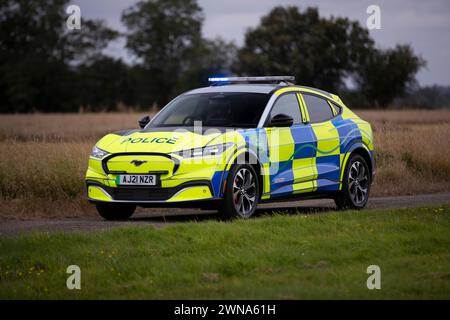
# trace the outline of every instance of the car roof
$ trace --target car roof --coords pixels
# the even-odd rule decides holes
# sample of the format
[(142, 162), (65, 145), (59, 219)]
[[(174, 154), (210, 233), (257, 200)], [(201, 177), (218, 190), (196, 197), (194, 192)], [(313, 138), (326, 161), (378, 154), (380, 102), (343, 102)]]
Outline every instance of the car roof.
[(312, 90), (320, 93), (332, 99), (332, 94), (326, 91), (312, 87), (295, 85), (285, 86), (287, 85), (267, 84), (229, 84), (227, 85), (221, 85), (205, 87), (194, 89), (185, 93), (186, 94), (216, 93), (225, 92), (235, 92), (256, 93), (269, 94), (273, 92), (278, 89), (287, 88), (292, 87), (290, 88), (307, 89)]
[(205, 87), (192, 90), (185, 93), (186, 94), (212, 93), (227, 92), (237, 92), (254, 93), (258, 93), (269, 94), (275, 89), (279, 88), (279, 85), (267, 84), (232, 84), (228, 85), (222, 85)]

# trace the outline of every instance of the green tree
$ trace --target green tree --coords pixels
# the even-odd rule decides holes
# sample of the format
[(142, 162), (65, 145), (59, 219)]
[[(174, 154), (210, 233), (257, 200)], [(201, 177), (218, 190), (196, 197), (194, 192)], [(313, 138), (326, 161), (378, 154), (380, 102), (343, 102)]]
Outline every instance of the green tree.
[(450, 109), (450, 86), (442, 86), (434, 85), (432, 86), (427, 86), (423, 87), (413, 86), (407, 89), (407, 93), (401, 98), (395, 99), (394, 106), (401, 108), (421, 108), (432, 109), (445, 108)]
[(274, 7), (266, 16), (262, 17), (260, 24), (246, 33), (244, 46), (238, 51), (238, 62), (233, 69), (238, 73), (248, 75), (271, 75), (295, 75), (298, 83), (306, 84), (335, 92), (344, 86), (344, 77), (348, 75), (354, 70), (364, 54), (373, 47), (373, 42), (370, 38), (366, 29), (362, 28), (359, 23), (350, 21), (345, 18), (321, 18), (316, 8), (307, 8), (303, 13), (296, 7)]
[[(317, 8), (308, 8), (302, 12), (296, 7), (276, 7), (260, 20), (260, 24), (246, 33), (244, 46), (238, 51), (238, 61), (233, 68), (235, 72), (244, 75), (264, 75), (275, 74), (296, 76), (297, 83), (317, 87), (333, 92), (340, 92), (351, 99), (357, 105), (387, 106), (397, 97), (402, 95), (407, 87), (414, 83), (416, 72), (426, 64), (423, 59), (415, 55), (410, 46), (400, 45), (393, 49), (381, 50), (377, 49), (367, 30), (357, 22), (344, 18), (320, 18)], [(353, 79), (357, 90), (348, 90), (345, 84), (347, 79)]]
[(397, 45), (394, 49), (380, 50), (373, 50), (360, 65), (356, 73), (356, 82), (358, 85), (358, 89), (362, 95), (366, 98), (370, 107), (386, 107), (397, 97), (403, 95), (408, 87), (415, 84), (415, 76), (419, 69), (425, 66), (425, 62), (421, 57), (415, 56), (411, 47), (407, 45)]
[(96, 60), (103, 55), (102, 51), (107, 47), (110, 42), (118, 38), (120, 33), (107, 27), (103, 21), (99, 20), (83, 20), (82, 27), (80, 30), (72, 31), (65, 31), (62, 35), (61, 42), (63, 43), (58, 51), (60, 52), (62, 58), (65, 62), (78, 64), (89, 63)]
[(38, 0), (34, 1), (20, 0), (2, 0), (0, 4), (0, 102), (1, 112), (20, 112), (37, 110), (42, 111), (68, 111), (77, 109), (77, 94), (74, 89), (76, 75), (73, 70), (76, 63), (81, 63), (97, 55), (117, 34), (98, 21), (83, 20), (81, 30), (68, 31), (65, 24), (67, 16), (64, 10), (69, 0)]
[(136, 87), (131, 74), (132, 69), (121, 60), (100, 55), (77, 67), (78, 84), (77, 91), (77, 103), (86, 110), (95, 111), (111, 111), (117, 109), (118, 104), (122, 104), (126, 106), (136, 105)]
[(190, 63), (202, 42), (201, 33), (201, 28), (203, 20), (203, 13), (196, 0), (151, 0), (138, 2), (123, 12), (122, 20), (128, 29), (126, 47), (141, 60), (144, 71), (148, 76), (147, 83), (150, 99), (160, 106), (164, 104), (175, 94), (174, 89), (179, 86), (179, 80), (185, 72), (189, 71)]
[(237, 52), (237, 47), (232, 43), (227, 42), (220, 38), (217, 38), (213, 40), (208, 40), (204, 39), (195, 50), (191, 59), (185, 63), (188, 63), (185, 73), (181, 74), (179, 83), (177, 87), (177, 92), (181, 92), (201, 86), (209, 86), (208, 77), (216, 75), (228, 75), (235, 60)]

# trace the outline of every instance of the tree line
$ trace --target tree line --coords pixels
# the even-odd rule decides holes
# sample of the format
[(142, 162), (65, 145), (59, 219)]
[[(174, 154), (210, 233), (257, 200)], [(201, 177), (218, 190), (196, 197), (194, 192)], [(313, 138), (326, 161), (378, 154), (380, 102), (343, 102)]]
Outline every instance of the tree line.
[[(80, 30), (67, 30), (66, 25), (68, 0), (0, 0), (0, 100), (1, 112), (53, 112), (116, 110), (122, 106), (143, 109), (154, 106), (161, 107), (181, 92), (207, 84), (207, 77), (213, 75), (295, 75), (297, 83), (340, 94), (349, 104), (360, 107), (387, 107), (416, 86), (415, 74), (425, 65), (425, 61), (414, 53), (410, 45), (398, 45), (393, 48), (379, 49), (365, 28), (356, 21), (338, 17), (321, 17), (317, 8), (275, 7), (261, 19), (259, 24), (246, 32), (244, 44), (240, 47), (221, 39), (206, 39), (201, 35), (205, 15), (196, 0), (152, 0), (140, 1), (123, 11), (120, 19), (126, 28), (124, 34), (111, 29), (103, 21), (84, 19)], [(126, 49), (137, 61), (131, 64), (104, 54), (105, 48), (120, 37), (126, 38)]]

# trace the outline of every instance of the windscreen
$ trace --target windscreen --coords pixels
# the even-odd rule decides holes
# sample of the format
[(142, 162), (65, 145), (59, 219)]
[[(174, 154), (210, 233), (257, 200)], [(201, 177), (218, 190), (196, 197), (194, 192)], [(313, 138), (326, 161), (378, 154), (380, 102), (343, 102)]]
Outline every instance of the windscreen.
[(203, 127), (228, 127), (247, 128), (256, 127), (270, 96), (269, 94), (253, 93), (212, 93), (190, 94), (180, 96), (173, 101), (159, 113), (155, 119), (151, 122), (150, 127), (193, 126), (195, 121), (201, 121)]

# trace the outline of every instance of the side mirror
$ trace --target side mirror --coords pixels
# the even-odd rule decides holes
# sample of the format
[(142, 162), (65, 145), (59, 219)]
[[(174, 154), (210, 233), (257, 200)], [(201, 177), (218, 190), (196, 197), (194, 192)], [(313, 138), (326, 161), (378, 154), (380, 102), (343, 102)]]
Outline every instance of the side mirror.
[(292, 126), (293, 122), (293, 118), (291, 116), (284, 114), (277, 114), (270, 119), (268, 126), (271, 127), (288, 127)]
[(151, 119), (150, 116), (147, 115), (143, 117), (138, 121), (140, 128), (145, 128), (145, 126), (149, 123)]

